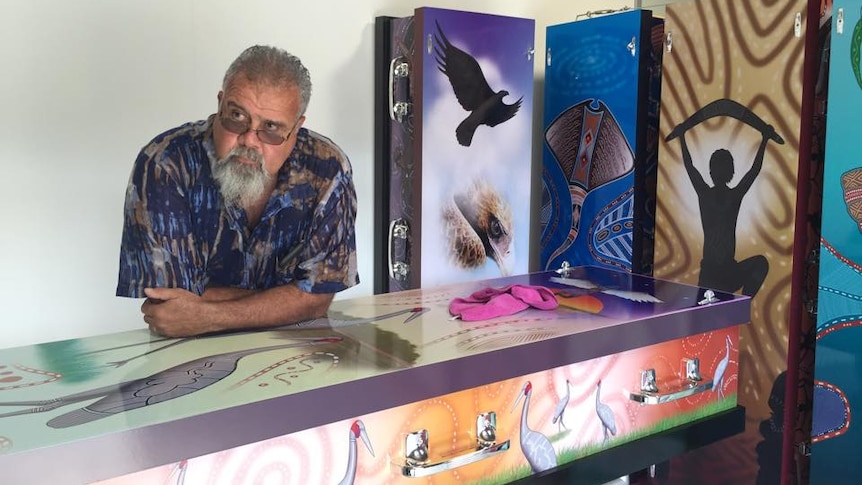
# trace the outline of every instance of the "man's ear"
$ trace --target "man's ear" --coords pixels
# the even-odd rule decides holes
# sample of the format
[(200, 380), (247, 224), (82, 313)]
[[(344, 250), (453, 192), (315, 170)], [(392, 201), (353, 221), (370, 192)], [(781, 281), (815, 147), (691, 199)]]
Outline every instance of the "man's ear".
[(223, 91), (220, 90), (218, 93), (217, 98), (219, 106), (221, 105), (221, 103), (223, 95)]

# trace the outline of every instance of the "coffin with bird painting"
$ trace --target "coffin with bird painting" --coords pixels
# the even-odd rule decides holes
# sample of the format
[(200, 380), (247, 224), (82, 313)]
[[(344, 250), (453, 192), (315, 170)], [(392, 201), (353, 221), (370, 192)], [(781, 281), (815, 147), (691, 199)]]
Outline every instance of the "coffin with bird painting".
[(142, 330), (0, 350), (0, 464), (4, 485), (31, 483), (191, 484), (278, 483), (282, 484), (507, 483), (546, 473), (573, 473), (568, 483), (597, 483), (662, 462), (684, 450), (741, 431), (745, 413), (737, 404), (739, 328), (749, 321), (749, 298), (597, 267), (570, 267), (557, 270), (334, 301), (328, 317), (279, 328), (169, 340)]
[(376, 22), (376, 60), (375, 211), (376, 223), (374, 284), (377, 293), (524, 273), (528, 270), (529, 255), (531, 155), (534, 63), (534, 20), (433, 8), (418, 8), (411, 17), (379, 17)]
[(663, 21), (652, 17), (651, 11), (627, 8), (622, 12), (596, 16), (547, 27), (545, 72), (540, 266), (546, 269), (558, 267), (564, 260), (572, 265), (599, 265), (645, 274), (652, 274), (652, 265), (661, 69)]

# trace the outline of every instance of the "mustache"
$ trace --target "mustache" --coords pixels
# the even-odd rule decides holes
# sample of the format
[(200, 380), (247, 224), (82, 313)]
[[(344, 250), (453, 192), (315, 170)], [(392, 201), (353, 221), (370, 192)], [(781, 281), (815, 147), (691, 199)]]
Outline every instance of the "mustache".
[(224, 161), (230, 161), (239, 157), (245, 158), (254, 162), (258, 164), (262, 165), (264, 160), (262, 154), (249, 147), (241, 146), (236, 146), (225, 156)]

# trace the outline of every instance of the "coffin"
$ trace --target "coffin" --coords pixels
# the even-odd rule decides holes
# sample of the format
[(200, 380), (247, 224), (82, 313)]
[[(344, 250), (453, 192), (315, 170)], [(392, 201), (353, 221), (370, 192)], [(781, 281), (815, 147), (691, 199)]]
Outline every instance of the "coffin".
[(641, 274), (652, 274), (660, 90), (663, 21), (653, 17), (649, 11), (637, 9), (620, 13), (590, 18), (547, 27), (545, 61), (540, 268), (557, 268), (564, 260), (573, 265), (594, 265), (622, 269)]
[(416, 9), (411, 17), (380, 17), (376, 18), (375, 214), (376, 218), (374, 279), (376, 293), (520, 274), (528, 272), (530, 229), (530, 199), (535, 21), (529, 19), (425, 7)]
[[(737, 405), (739, 326), (749, 322), (749, 298), (598, 267), (572, 267), (559, 270), (335, 301), (328, 317), (284, 328), (167, 340), (142, 330), (0, 350), (0, 464), (4, 484), (33, 483), (297, 483), (508, 483), (613, 456), (613, 461), (578, 475), (581, 480), (605, 480), (649, 466), (649, 460), (664, 461), (711, 436), (672, 441), (655, 439), (717, 419), (716, 437), (742, 426), (743, 415)], [(551, 310), (528, 309), (484, 320), (468, 321), (451, 318), (449, 302), (489, 288), (512, 296), (514, 288), (548, 288), (559, 306)]]
[(816, 93), (821, 97), (828, 94), (828, 111), (819, 113), (825, 125), (825, 157), (822, 168), (822, 215), (819, 245), (819, 278), (813, 307), (816, 308), (815, 351), (816, 356), (811, 386), (806, 389), (812, 396), (810, 484), (851, 483), (862, 474), (862, 462), (854, 457), (862, 445), (862, 437), (852, 429), (852, 418), (857, 415), (862, 397), (859, 368), (859, 359), (862, 347), (862, 225), (862, 162), (859, 158), (860, 141), (850, 120), (862, 107), (862, 66), (859, 61), (862, 44), (862, 3), (858, 0), (836, 0), (832, 5), (831, 20), (822, 23), (820, 33), (828, 51), (828, 69), (821, 70), (818, 86), (829, 87)]

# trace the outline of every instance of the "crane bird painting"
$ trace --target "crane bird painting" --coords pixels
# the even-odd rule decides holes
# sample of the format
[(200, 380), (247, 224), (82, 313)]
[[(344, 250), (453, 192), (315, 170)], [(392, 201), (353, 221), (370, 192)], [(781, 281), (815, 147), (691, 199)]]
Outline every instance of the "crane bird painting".
[(456, 127), (456, 138), (459, 144), (466, 147), (471, 145), (476, 129), (481, 125), (494, 127), (514, 117), (522, 104), (523, 96), (510, 105), (502, 100), (510, 93), (505, 90), (494, 91), (488, 83), (481, 67), (475, 58), (452, 44), (445, 35), (438, 21), (437, 31), (434, 37), (435, 43), (434, 50), (438, 69), (448, 78), (458, 102), (470, 114)]
[(444, 234), (449, 251), (450, 260), (457, 266), (463, 269), (474, 269), (483, 266), (489, 259), (495, 261), (503, 277), (512, 274), (515, 250), (513, 221), (509, 204), (491, 185), (484, 181), (478, 179), (466, 191), (458, 193), (442, 206), (442, 214)]
[(557, 458), (555, 450), (550, 440), (543, 434), (529, 428), (527, 421), (527, 417), (529, 412), (529, 405), (532, 392), (532, 384), (528, 380), (523, 386), (521, 391), (512, 407), (512, 411), (523, 398), (524, 402), (522, 409), (520, 428), (520, 443), (522, 452), (530, 465), (533, 472), (536, 473), (544, 471), (557, 466)]
[(339, 483), (339, 485), (352, 485), (355, 479), (357, 468), (357, 438), (361, 439), (369, 453), (374, 456), (374, 451), (362, 420), (355, 420), (351, 426), (349, 434), (349, 447), (348, 462), (344, 477)]
[(566, 383), (565, 392), (556, 405), (554, 413), (552, 417), (552, 424), (557, 424), (560, 433), (565, 428), (567, 429), (563, 421), (565, 411), (570, 399), (570, 391), (571, 383), (567, 378)]
[(181, 398), (209, 387), (229, 376), (236, 370), (239, 360), (246, 356), (273, 350), (323, 345), (341, 342), (343, 337), (332, 336), (311, 338), (297, 337), (282, 337), (287, 343), (210, 355), (182, 363), (141, 378), (98, 388), (43, 400), (0, 402), (0, 406), (29, 406), (29, 408), (0, 414), (0, 418), (34, 413), (47, 412), (71, 404), (98, 399), (91, 404), (53, 417), (46, 423), (48, 427), (56, 429), (73, 427), (111, 416)]
[(713, 383), (712, 387), (713, 391), (717, 393), (720, 399), (724, 397), (722, 386), (723, 382), (723, 378), (730, 359), (730, 350), (731, 340), (728, 335), (726, 338), (726, 351), (724, 356), (717, 365), (713, 379)]
[(611, 435), (616, 435), (616, 431), (615, 418), (612, 409), (606, 404), (601, 401), (601, 380), (599, 380), (596, 387), (595, 402), (596, 413), (602, 425), (603, 431), (603, 441), (607, 441)]

